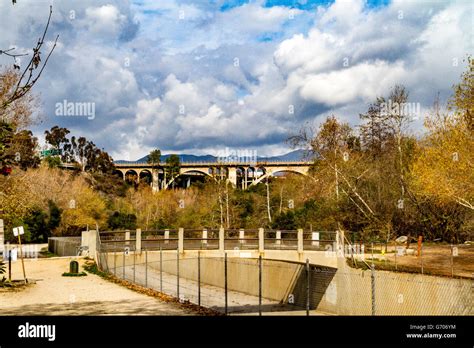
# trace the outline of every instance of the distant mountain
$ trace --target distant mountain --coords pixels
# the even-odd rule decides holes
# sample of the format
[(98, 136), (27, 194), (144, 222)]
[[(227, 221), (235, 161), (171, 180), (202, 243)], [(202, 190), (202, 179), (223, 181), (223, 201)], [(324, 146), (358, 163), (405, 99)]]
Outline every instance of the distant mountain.
[[(304, 150), (296, 150), (279, 156), (263, 157), (257, 156), (257, 161), (304, 161)], [(217, 162), (217, 157), (210, 155), (202, 155), (178, 154), (179, 158), (182, 163), (191, 162)], [(127, 163), (131, 162), (140, 163), (146, 163), (149, 155), (147, 155), (135, 161), (130, 161), (118, 160), (114, 163)], [(165, 162), (170, 155), (171, 154), (161, 155), (161, 162)]]
[(259, 162), (260, 161), (304, 161), (305, 159), (305, 151), (300, 149), (288, 153), (283, 155), (276, 156), (270, 157), (258, 157)]

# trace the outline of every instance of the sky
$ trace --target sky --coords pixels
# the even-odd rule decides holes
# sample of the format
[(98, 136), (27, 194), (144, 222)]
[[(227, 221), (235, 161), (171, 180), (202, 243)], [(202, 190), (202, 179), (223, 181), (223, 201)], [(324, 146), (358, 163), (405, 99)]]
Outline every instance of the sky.
[[(452, 88), (466, 67), (465, 58), (473, 52), (474, 1), (357, 0), (350, 1), (276, 0), (212, 0), (208, 1), (164, 0), (68, 0), (18, 0), (16, 6), (5, 0), (0, 2), (0, 49), (15, 47), (17, 52), (29, 52), (41, 34), (49, 12), (49, 4), (53, 4), (53, 16), (45, 47), (51, 47), (54, 37), (59, 34), (59, 42), (40, 80), (33, 90), (41, 100), (41, 121), (32, 127), (35, 135), (42, 139), (45, 130), (57, 125), (70, 129), (72, 134), (86, 137), (111, 154), (114, 159), (136, 160), (158, 147), (165, 153), (217, 154), (227, 148), (257, 150), (259, 156), (279, 155), (291, 150), (284, 140), (306, 125), (317, 126), (330, 114), (354, 126), (360, 124), (359, 116), (377, 96), (387, 96), (394, 85), (401, 84), (408, 89), (410, 102), (420, 107), (409, 130), (415, 135), (422, 134), (424, 118), (438, 94), (443, 102), (452, 94)], [(58, 105), (65, 102), (93, 104), (94, 116), (58, 112)], [(0, 54), (0, 66), (9, 66), (13, 61)]]

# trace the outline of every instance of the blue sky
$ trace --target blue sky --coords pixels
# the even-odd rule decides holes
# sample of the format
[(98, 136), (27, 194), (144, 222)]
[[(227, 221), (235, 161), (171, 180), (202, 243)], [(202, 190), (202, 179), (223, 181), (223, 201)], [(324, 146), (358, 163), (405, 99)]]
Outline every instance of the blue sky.
[[(307, 123), (317, 125), (331, 114), (353, 125), (359, 124), (359, 116), (377, 96), (386, 95), (395, 84), (403, 84), (409, 89), (411, 102), (420, 104), (422, 112), (414, 117), (411, 132), (421, 134), (423, 118), (438, 93), (445, 100), (465, 67), (463, 59), (472, 52), (472, 4), (468, 1), (455, 1), (371, 0), (367, 1), (261, 0), (194, 1), (180, 0), (119, 0), (115, 1), (97, 0), (19, 0), (15, 7), (8, 1), (0, 2), (0, 48), (16, 47), (24, 52), (33, 46), (47, 16), (49, 3), (54, 5), (54, 14), (48, 39), (60, 34), (60, 43), (35, 91), (41, 98), (41, 122), (34, 126), (34, 133), (41, 138), (44, 130), (56, 124), (67, 127), (75, 134), (87, 136), (118, 159), (138, 159), (157, 146), (166, 152), (215, 154), (225, 148), (256, 149), (260, 155), (275, 155), (289, 151), (284, 139)], [(55, 116), (55, 104), (64, 101), (96, 103), (96, 118)], [(0, 64), (7, 66), (12, 62), (0, 56)]]

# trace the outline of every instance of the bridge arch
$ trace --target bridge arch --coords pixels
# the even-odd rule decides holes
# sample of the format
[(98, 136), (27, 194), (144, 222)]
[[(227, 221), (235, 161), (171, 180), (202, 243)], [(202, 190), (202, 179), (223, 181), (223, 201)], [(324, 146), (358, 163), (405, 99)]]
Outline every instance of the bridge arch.
[(185, 169), (185, 170), (181, 172), (171, 180), (168, 182), (166, 184), (164, 188), (167, 189), (172, 183), (176, 181), (177, 178), (183, 175), (193, 173), (199, 173), (204, 175), (205, 176), (213, 178), (215, 180), (214, 176), (211, 174), (210, 174), (203, 169), (191, 168), (187, 169)]
[(117, 176), (118, 177), (122, 180), (126, 179), (125, 178), (125, 174), (122, 170), (116, 169), (114, 170), (113, 170), (112, 174)]
[(126, 171), (124, 176), (124, 180), (129, 183), (135, 183), (137, 182), (139, 177), (137, 171), (133, 170), (134, 169), (130, 169)]
[(139, 176), (139, 182), (144, 182), (150, 185), (152, 184), (153, 177), (151, 171), (147, 169), (144, 169), (140, 171)]
[(272, 170), (268, 170), (261, 176), (252, 182), (250, 186), (255, 185), (256, 185), (264, 180), (269, 177), (274, 176), (274, 174), (287, 172), (290, 173), (294, 173), (305, 176), (308, 176), (308, 171), (302, 168), (277, 168), (279, 169)]

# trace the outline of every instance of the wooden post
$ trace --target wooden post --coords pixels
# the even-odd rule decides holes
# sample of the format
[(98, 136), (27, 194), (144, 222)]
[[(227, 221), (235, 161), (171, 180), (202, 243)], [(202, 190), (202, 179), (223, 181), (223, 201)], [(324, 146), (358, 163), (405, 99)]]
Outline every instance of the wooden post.
[(417, 256), (420, 257), (421, 253), (422, 243), (423, 237), (421, 234), (418, 238), (418, 243)]

